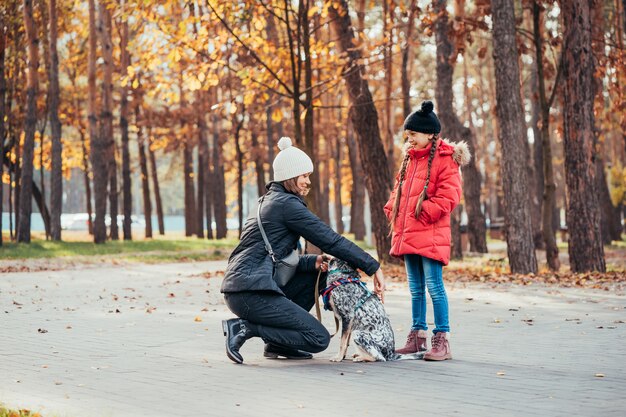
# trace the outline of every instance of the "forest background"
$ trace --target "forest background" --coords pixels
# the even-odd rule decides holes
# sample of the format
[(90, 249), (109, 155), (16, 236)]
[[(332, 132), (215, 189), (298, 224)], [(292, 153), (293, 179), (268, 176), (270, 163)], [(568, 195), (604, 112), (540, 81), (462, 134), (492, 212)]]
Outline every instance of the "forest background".
[[(474, 159), (463, 171), (464, 199), (452, 216), (453, 256), (486, 252), (489, 236), (505, 239), (511, 273), (537, 273), (536, 249), (545, 250), (546, 268), (560, 270), (559, 250), (567, 249), (571, 271), (606, 271), (605, 245), (622, 241), (626, 178), (626, 73), (625, 69), (626, 0), (503, 0), (259, 1), (4, 0), (0, 6), (0, 200), (2, 208), (0, 243), (30, 244), (33, 212), (44, 220), (45, 239), (62, 240), (64, 214), (89, 213), (85, 225), (94, 243), (147, 237), (166, 233), (164, 216), (182, 214), (186, 236), (224, 240), (230, 228), (240, 228), (271, 177), (271, 164), (279, 137), (287, 135), (313, 158), (316, 166), (308, 206), (324, 221), (359, 241), (370, 236), (380, 259), (390, 261), (387, 221), (382, 211), (401, 161), (403, 119), (424, 100), (433, 99), (447, 139), (467, 141)], [(133, 215), (141, 215), (142, 233), (133, 228)]]

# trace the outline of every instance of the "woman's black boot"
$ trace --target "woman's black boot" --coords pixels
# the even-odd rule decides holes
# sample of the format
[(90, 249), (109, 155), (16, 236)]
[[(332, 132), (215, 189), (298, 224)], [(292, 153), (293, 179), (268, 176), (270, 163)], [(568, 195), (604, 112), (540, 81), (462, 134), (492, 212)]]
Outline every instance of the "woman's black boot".
[(243, 358), (239, 352), (239, 350), (245, 342), (247, 340), (252, 337), (251, 331), (245, 324), (244, 320), (240, 319), (231, 319), (227, 320), (223, 320), (222, 322), (224, 334), (227, 338), (225, 343), (227, 356), (234, 362), (239, 364), (243, 363)]

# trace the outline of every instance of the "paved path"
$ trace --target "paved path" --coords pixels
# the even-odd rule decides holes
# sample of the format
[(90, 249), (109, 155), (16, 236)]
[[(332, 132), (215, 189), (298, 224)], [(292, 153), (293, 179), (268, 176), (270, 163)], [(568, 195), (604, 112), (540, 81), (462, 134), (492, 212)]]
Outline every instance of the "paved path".
[[(626, 295), (539, 287), (448, 286), (453, 334), (451, 344), (455, 360), (438, 363), (418, 361), (366, 364), (328, 362), (339, 347), (335, 338), (328, 350), (307, 361), (264, 360), (261, 341), (253, 338), (242, 349), (246, 365), (236, 366), (225, 357), (220, 320), (230, 317), (219, 293), (220, 278), (203, 278), (200, 272), (224, 270), (224, 261), (187, 264), (145, 265), (51, 272), (0, 274), (0, 401), (6, 405), (40, 411), (46, 417), (207, 416), (414, 416), (436, 414), (442, 416), (626, 416)], [(396, 333), (397, 343), (402, 344), (410, 322), (410, 302), (405, 285), (392, 284), (385, 303)], [(334, 325), (329, 314), (323, 322)]]

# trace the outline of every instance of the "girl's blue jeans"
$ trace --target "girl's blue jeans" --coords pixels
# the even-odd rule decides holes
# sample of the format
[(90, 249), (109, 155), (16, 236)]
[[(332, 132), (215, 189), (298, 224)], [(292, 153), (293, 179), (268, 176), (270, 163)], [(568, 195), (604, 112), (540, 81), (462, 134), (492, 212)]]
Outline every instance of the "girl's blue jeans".
[(432, 333), (445, 332), (449, 332), (448, 300), (443, 281), (442, 275), (443, 263), (420, 255), (409, 254), (404, 256), (412, 304), (412, 330), (427, 330), (426, 313), (426, 287), (432, 300), (434, 313), (435, 327)]

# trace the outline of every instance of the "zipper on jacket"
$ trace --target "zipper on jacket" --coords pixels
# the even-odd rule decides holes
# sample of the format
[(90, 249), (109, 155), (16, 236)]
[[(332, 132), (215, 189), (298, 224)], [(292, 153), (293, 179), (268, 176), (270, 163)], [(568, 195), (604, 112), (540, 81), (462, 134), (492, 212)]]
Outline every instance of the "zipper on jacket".
[(410, 191), (412, 187), (412, 183), (416, 173), (418, 162), (417, 164), (418, 159), (415, 159), (415, 161), (413, 171), (413, 175), (411, 175), (408, 189), (407, 191), (409, 194), (407, 194), (405, 206), (405, 214), (403, 217), (403, 221), (401, 231), (400, 240), (398, 241), (398, 245), (397, 250), (399, 251), (402, 242), (404, 238), (404, 229), (406, 222), (407, 213)]

